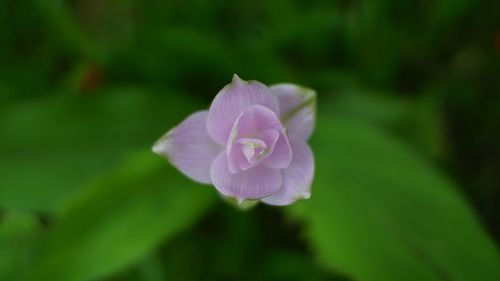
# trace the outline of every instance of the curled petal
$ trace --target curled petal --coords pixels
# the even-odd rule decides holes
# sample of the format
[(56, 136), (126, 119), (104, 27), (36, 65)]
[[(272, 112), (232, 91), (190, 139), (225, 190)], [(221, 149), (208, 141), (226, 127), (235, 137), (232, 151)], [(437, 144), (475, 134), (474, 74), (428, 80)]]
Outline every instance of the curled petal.
[(294, 135), (290, 135), (289, 138), (293, 153), (293, 157), (292, 161), (287, 169), (282, 170), (283, 180), (283, 185), (278, 192), (260, 200), (263, 202), (272, 205), (276, 205), (280, 206), (292, 204), (294, 202), (299, 199), (306, 199), (310, 197), (310, 191), (314, 173), (314, 160), (312, 152), (308, 144), (299, 137)]
[(293, 153), (287, 136), (284, 132), (280, 132), (279, 137), (269, 157), (264, 160), (262, 164), (268, 167), (278, 169), (283, 169), (288, 168), (292, 160)]
[(215, 98), (210, 108), (207, 123), (208, 132), (213, 139), (220, 144), (226, 144), (228, 140), (231, 130), (235, 121), (244, 110), (253, 105), (261, 105), (271, 110), (279, 117), (279, 103), (277, 97), (268, 87), (261, 83), (256, 81), (244, 81), (234, 74), (233, 81), (221, 90)]
[(240, 171), (245, 171), (260, 164), (264, 160), (274, 151), (275, 146), (280, 134), (277, 130), (270, 129), (259, 134), (260, 139), (244, 138), (240, 138), (233, 144), (232, 144), (228, 153), (228, 163), (229, 169), (232, 173), (236, 173)]
[(315, 125), (316, 101), (316, 94), (314, 90), (291, 84), (278, 84), (271, 86), (271, 90), (277, 95), (279, 101), (281, 113), (281, 119), (283, 123), (288, 130), (289, 134), (293, 134), (300, 137), (305, 140), (309, 139), (313, 131)]
[(242, 145), (242, 152), (244, 155), (246, 160), (249, 162), (255, 161), (258, 157), (263, 152), (267, 149), (267, 144), (263, 141), (259, 139), (246, 138), (242, 138), (237, 141), (239, 143), (238, 144)]
[(185, 175), (196, 181), (207, 184), (211, 184), (210, 170), (212, 163), (219, 152), (223, 150), (221, 146), (215, 143), (208, 134), (206, 127), (206, 122), (209, 111), (200, 111), (191, 115), (177, 126), (157, 141), (153, 147), (154, 152), (166, 158)]
[[(270, 155), (272, 155), (275, 145), (281, 133), (283, 135), (285, 130), (275, 112), (261, 105), (254, 105), (249, 107), (241, 113), (234, 123), (230, 135), (226, 148), (229, 164), (229, 169), (232, 173), (236, 173), (242, 170), (246, 170), (260, 163)], [(239, 143), (240, 140), (249, 138), (258, 138), (265, 142), (266, 148), (259, 157), (250, 163), (244, 157), (242, 150), (242, 143)]]
[(242, 202), (248, 199), (259, 199), (270, 195), (277, 192), (282, 184), (282, 176), (280, 170), (268, 168), (262, 165), (259, 165), (251, 169), (234, 174), (229, 171), (228, 164), (227, 155), (225, 152), (221, 152), (216, 158), (211, 169), (211, 176), (213, 184), (219, 192), (225, 196), (236, 198), (238, 202)]
[(260, 136), (263, 132), (272, 130), (281, 131), (285, 130), (280, 121), (277, 115), (271, 110), (263, 106), (255, 105), (248, 108), (240, 114), (233, 124), (227, 144), (229, 146), (234, 143), (237, 139), (249, 137), (253, 137)]
[(249, 136), (258, 134), (261, 132), (272, 129), (277, 130), (284, 131), (284, 128), (279, 118), (274, 111), (266, 107), (259, 105), (254, 105), (249, 107), (244, 111), (241, 114), (236, 120), (233, 125), (231, 132), (231, 137), (235, 138)]

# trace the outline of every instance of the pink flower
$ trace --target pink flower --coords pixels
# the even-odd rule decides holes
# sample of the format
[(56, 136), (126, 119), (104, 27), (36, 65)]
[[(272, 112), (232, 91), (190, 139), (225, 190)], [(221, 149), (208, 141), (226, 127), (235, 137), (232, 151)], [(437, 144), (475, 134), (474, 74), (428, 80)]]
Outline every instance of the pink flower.
[(200, 183), (211, 184), (224, 196), (234, 198), (240, 203), (246, 200), (259, 200), (270, 205), (289, 205), (299, 199), (309, 199), (314, 170), (313, 154), (307, 142), (312, 133), (315, 123), (315, 91), (290, 84), (280, 84), (268, 87), (258, 81), (243, 81), (235, 74), (233, 80), (218, 93), (208, 111), (200, 111), (193, 114), (157, 141), (153, 148), (154, 152), (165, 157), (185, 175)]

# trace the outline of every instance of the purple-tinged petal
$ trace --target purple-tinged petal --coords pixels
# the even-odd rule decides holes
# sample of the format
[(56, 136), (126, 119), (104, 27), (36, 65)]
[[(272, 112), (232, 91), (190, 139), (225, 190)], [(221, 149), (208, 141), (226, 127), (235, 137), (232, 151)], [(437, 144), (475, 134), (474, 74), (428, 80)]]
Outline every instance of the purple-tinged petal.
[(266, 197), (278, 191), (282, 184), (282, 176), (280, 170), (268, 168), (262, 165), (259, 165), (251, 169), (234, 174), (229, 171), (228, 164), (227, 155), (225, 152), (221, 152), (216, 158), (211, 169), (211, 176), (213, 184), (220, 193), (228, 197), (234, 197), (240, 202), (249, 199), (258, 199)]
[(284, 131), (285, 130), (281, 122), (276, 114), (271, 110), (263, 106), (259, 105), (255, 105), (249, 107), (238, 116), (234, 123), (230, 132), (230, 136), (228, 140), (227, 145), (229, 146), (235, 142), (237, 138), (248, 137), (253, 137), (257, 135), (262, 132), (273, 129), (279, 131)]
[(265, 159), (274, 152), (276, 146), (282, 132), (279, 130), (271, 129), (267, 129), (269, 130), (262, 131), (259, 135), (260, 139), (261, 139), (266, 143), (267, 149), (264, 153), (262, 153), (260, 160), (264, 160)]
[(223, 150), (223, 147), (215, 143), (208, 134), (206, 127), (206, 122), (209, 111), (200, 111), (191, 115), (177, 126), (170, 131), (157, 141), (153, 147), (154, 152), (166, 158), (185, 175), (196, 181), (207, 184), (211, 183), (210, 171), (212, 163), (219, 152)]
[[(246, 157), (244, 161), (240, 161), (239, 164), (240, 169), (244, 171), (249, 169), (258, 165), (272, 154), (274, 150), (280, 134), (277, 130), (269, 129), (259, 134), (261, 140), (258, 140), (258, 142), (262, 142), (262, 146), (258, 149), (253, 148), (253, 154), (250, 159)], [(237, 139), (237, 143), (244, 145), (241, 148), (243, 152), (241, 153), (245, 154), (245, 150), (252, 150), (252, 147), (245, 143), (245, 138)], [(229, 159), (230, 162), (233, 159)]]
[(314, 90), (291, 84), (278, 84), (270, 87), (273, 92), (277, 95), (280, 105), (281, 115), (281, 119), (289, 134), (293, 134), (302, 137), (303, 140), (307, 140), (311, 135), (315, 126), (316, 104), (316, 94)]
[(301, 137), (290, 135), (289, 138), (293, 153), (293, 158), (291, 164), (287, 169), (281, 170), (283, 175), (283, 185), (278, 192), (260, 200), (263, 202), (272, 205), (279, 205), (277, 206), (289, 205), (300, 199), (308, 199), (310, 196), (310, 191), (314, 174), (314, 158), (311, 150), (309, 146)]
[(268, 87), (261, 83), (256, 81), (244, 81), (234, 74), (232, 82), (224, 87), (216, 96), (210, 108), (207, 124), (208, 132), (213, 139), (220, 144), (226, 144), (235, 121), (245, 109), (253, 105), (261, 105), (273, 111), (278, 117), (280, 113), (278, 100), (276, 96)]
[(241, 143), (237, 144), (236, 142), (241, 139), (257, 138), (263, 140), (266, 144), (267, 148), (259, 158), (259, 163), (273, 152), (275, 144), (278, 139), (280, 133), (285, 131), (278, 117), (275, 112), (261, 105), (254, 105), (251, 106), (241, 113), (234, 123), (230, 135), (226, 148), (229, 164), (228, 162), (229, 169), (232, 173), (236, 173), (242, 170), (246, 170), (258, 164), (257, 162), (244, 164), (244, 155), (242, 151), (243, 147)]
[(288, 138), (284, 132), (280, 132), (278, 140), (277, 140), (272, 152), (269, 157), (268, 157), (261, 163), (264, 165), (271, 168), (278, 169), (283, 169), (288, 168), (291, 162), (293, 154)]
[(229, 151), (228, 156), (228, 166), (231, 173), (235, 173), (247, 170), (255, 166), (259, 163), (260, 159), (259, 158), (263, 156), (268, 149), (268, 145), (262, 140), (253, 138), (240, 138), (232, 145)]
[[(234, 174), (239, 172), (250, 167), (250, 165), (246, 159), (242, 150), (242, 144), (237, 143), (226, 147), (226, 152), (228, 163), (228, 168), (230, 172)], [(243, 164), (246, 163), (248, 164)]]
[(267, 144), (263, 141), (259, 139), (251, 138), (241, 138), (236, 141), (236, 142), (242, 145), (242, 151), (247, 161), (250, 162), (255, 161), (258, 156), (267, 149)]
[(242, 114), (237, 120), (234, 125), (231, 132), (231, 136), (235, 136), (242, 137), (248, 136), (255, 135), (261, 132), (272, 129), (282, 131), (284, 131), (284, 128), (279, 118), (275, 112), (266, 107), (259, 105), (253, 105), (246, 109)]

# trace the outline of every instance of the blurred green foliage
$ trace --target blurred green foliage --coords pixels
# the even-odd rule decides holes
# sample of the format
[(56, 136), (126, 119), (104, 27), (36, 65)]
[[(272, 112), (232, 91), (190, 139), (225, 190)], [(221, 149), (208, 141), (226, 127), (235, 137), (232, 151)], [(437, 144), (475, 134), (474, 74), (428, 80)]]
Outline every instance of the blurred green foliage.
[[(0, 0), (0, 280), (42, 281), (129, 280), (149, 281), (172, 280), (500, 280), (500, 261), (497, 244), (500, 239), (500, 79), (500, 3), (496, 1), (400, 1), (298, 0), (248, 1), (168, 0), (162, 1)], [(218, 199), (214, 189), (193, 183), (148, 150), (155, 140), (193, 111), (205, 108), (236, 71), (244, 79), (256, 79), (268, 84), (290, 81), (318, 90), (318, 127), (312, 140), (317, 170), (311, 199), (286, 208), (259, 206), (243, 213)]]
[(319, 151), (328, 150), (341, 161), (335, 161), (325, 154), (317, 154), (317, 177), (314, 197), (309, 202), (295, 206), (296, 211), (309, 225), (309, 238), (318, 253), (321, 262), (350, 274), (357, 280), (486, 280), (500, 275), (497, 252), (470, 212), (464, 200), (454, 192), (452, 185), (418, 156), (385, 135), (355, 122), (344, 120), (338, 116), (329, 125), (317, 128), (323, 132), (324, 138), (317, 138), (316, 146)]

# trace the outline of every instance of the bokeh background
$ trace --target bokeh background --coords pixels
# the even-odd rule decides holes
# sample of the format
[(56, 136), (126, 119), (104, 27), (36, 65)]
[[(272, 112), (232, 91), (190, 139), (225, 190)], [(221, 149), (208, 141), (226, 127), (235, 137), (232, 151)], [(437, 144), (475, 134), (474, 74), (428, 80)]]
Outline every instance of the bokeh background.
[[(0, 5), (0, 280), (38, 281), (134, 280), (143, 281), (180, 280), (339, 280), (395, 281), (450, 280), (477, 281), (500, 280), (500, 260), (498, 250), (500, 229), (500, 1), (447, 0), (434, 1), (280, 0), (229, 1), (187, 0), (140, 1), (134, 0), (1, 0)], [(207, 108), (218, 91), (231, 80), (233, 73), (266, 83), (295, 82), (317, 90), (318, 122), (311, 144), (316, 156), (317, 170), (311, 199), (283, 208), (260, 205), (249, 211), (240, 211), (219, 198), (213, 188), (191, 182), (149, 149), (155, 140), (194, 111)]]

